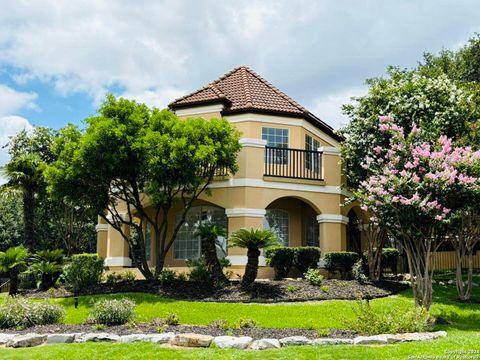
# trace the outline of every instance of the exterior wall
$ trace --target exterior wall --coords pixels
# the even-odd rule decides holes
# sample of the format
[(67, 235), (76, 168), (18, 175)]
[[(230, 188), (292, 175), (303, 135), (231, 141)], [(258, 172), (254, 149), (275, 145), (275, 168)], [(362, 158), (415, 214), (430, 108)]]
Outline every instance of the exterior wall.
[[(263, 228), (265, 208), (281, 208), (288, 211), (290, 220), (289, 229), (290, 246), (303, 246), (304, 230), (301, 219), (308, 215), (317, 217), (319, 229), (320, 247), (323, 254), (330, 251), (346, 250), (346, 231), (345, 212), (341, 205), (344, 201), (346, 193), (340, 189), (341, 181), (340, 160), (337, 142), (303, 119), (251, 114), (243, 114), (226, 117), (242, 132), (241, 142), (243, 147), (238, 157), (239, 171), (233, 176), (211, 183), (211, 195), (203, 194), (197, 204), (213, 205), (226, 209), (229, 233), (241, 228)], [(309, 134), (319, 141), (323, 148), (322, 168), (325, 181), (264, 177), (264, 156), (265, 142), (261, 139), (262, 127), (285, 128), (289, 130), (289, 148), (305, 149), (305, 134)], [(107, 231), (98, 231), (98, 253), (106, 259), (106, 264), (111, 267), (129, 266), (128, 247), (122, 236), (109, 226)], [(227, 253), (233, 265), (231, 270), (235, 274), (242, 275), (246, 261), (246, 249), (230, 248)], [(200, 114), (188, 109), (178, 116), (184, 118), (191, 117), (220, 118), (222, 114), (209, 108)], [(179, 270), (185, 269), (185, 261), (174, 259), (173, 245), (166, 257), (166, 265)], [(262, 257), (260, 263), (259, 277), (273, 277), (273, 270), (266, 266)], [(173, 224), (177, 212), (181, 210), (179, 203), (176, 208), (171, 212), (169, 222)], [(151, 247), (152, 253), (151, 265), (154, 265), (155, 241), (152, 233)]]

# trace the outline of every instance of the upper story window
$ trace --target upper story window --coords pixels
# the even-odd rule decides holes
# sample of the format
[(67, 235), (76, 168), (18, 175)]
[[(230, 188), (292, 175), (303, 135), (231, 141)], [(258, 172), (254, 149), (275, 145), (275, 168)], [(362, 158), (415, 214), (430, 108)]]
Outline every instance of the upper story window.
[(266, 151), (265, 156), (265, 162), (269, 164), (288, 164), (288, 154), (286, 150), (280, 150), (288, 148), (289, 139), (288, 138), (288, 129), (274, 128), (268, 128), (264, 127), (262, 130), (262, 139), (267, 141), (266, 147), (270, 147), (279, 148), (279, 150), (271, 149), (270, 151)]
[[(320, 155), (315, 153), (307, 153), (305, 159), (305, 168), (308, 170), (314, 171), (315, 173), (319, 173), (320, 171)], [(305, 134), (305, 150), (310, 150), (317, 151), (320, 146), (320, 142), (311, 136), (307, 134), (306, 136)]]

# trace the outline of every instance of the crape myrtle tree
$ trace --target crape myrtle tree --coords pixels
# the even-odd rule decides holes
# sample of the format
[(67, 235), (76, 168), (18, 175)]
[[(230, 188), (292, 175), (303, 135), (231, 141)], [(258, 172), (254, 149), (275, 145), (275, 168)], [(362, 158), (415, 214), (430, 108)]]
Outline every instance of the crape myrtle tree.
[[(181, 120), (174, 114), (166, 110), (150, 109), (142, 104), (109, 95), (98, 111), (98, 116), (87, 118), (85, 132), (71, 126), (63, 129), (56, 150), (59, 158), (46, 171), (50, 191), (66, 198), (73, 203), (80, 202), (87, 204), (107, 223), (119, 232), (128, 244), (134, 263), (147, 279), (153, 279), (163, 270), (166, 256), (187, 216), (188, 211), (202, 193), (208, 193), (208, 187), (221, 167), (234, 174), (237, 170), (236, 157), (240, 150), (239, 133), (225, 119), (193, 119)], [(147, 224), (153, 227), (156, 253), (154, 275), (148, 265), (146, 258), (144, 229)], [(171, 214), (178, 209), (177, 216), (173, 221)]]
[[(342, 144), (342, 157), (349, 187), (355, 189), (371, 175), (369, 166), (362, 166), (366, 159), (376, 156), (376, 149), (389, 147), (390, 135), (380, 131), (378, 115), (391, 114), (393, 122), (408, 134), (415, 126), (422, 129), (421, 138), (428, 142), (434, 142), (442, 135), (447, 135), (456, 145), (479, 147), (480, 143), (479, 131), (480, 101), (476, 87), (469, 83), (452, 80), (441, 72), (433, 73), (400, 70), (391, 66), (386, 77), (367, 80), (369, 91), (366, 96), (355, 98), (353, 103), (343, 107), (344, 113), (350, 117), (350, 123), (340, 131), (346, 140)], [(388, 222), (379, 218), (375, 224), (364, 224), (372, 241), (368, 249), (371, 266), (375, 267), (382, 255), (382, 249), (373, 244), (382, 239), (376, 236), (388, 233)], [(380, 227), (377, 232), (376, 226)]]
[(364, 210), (372, 213), (372, 221), (381, 220), (391, 236), (395, 237), (406, 253), (410, 271), (412, 288), (417, 305), (429, 308), (432, 302), (432, 275), (433, 271), (432, 254), (445, 239), (446, 234), (445, 227), (452, 221), (452, 217), (457, 209), (449, 207), (454, 204), (468, 203), (473, 199), (478, 198), (480, 187), (479, 171), (480, 151), (474, 151), (469, 147), (452, 146), (452, 139), (442, 135), (435, 141), (425, 141), (421, 135), (423, 131), (414, 124), (408, 133), (390, 116), (380, 116), (378, 123), (379, 133), (388, 138), (388, 146), (384, 147), (378, 146), (374, 148), (374, 155), (365, 157), (362, 167), (368, 171), (368, 177), (362, 181), (354, 192), (354, 197), (359, 200)]

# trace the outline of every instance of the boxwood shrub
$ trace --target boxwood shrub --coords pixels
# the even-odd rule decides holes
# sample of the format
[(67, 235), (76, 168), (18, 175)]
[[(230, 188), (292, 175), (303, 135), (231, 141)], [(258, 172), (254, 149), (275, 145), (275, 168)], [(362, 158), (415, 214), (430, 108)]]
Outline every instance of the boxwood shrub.
[(84, 288), (96, 285), (100, 283), (104, 267), (104, 261), (96, 254), (80, 254), (76, 255), (73, 255), (70, 263), (65, 266), (63, 270), (63, 277), (69, 287), (71, 287), (74, 292), (78, 292)]
[(353, 265), (358, 261), (359, 257), (358, 253), (352, 252), (330, 252), (325, 254), (324, 260), (325, 262), (325, 267), (328, 271), (332, 273), (336, 271), (340, 272), (342, 279), (346, 279), (351, 272)]
[(310, 269), (314, 269), (318, 268), (318, 264), (320, 257), (320, 249), (317, 247), (298, 247), (294, 249), (294, 263), (295, 267), (299, 270), (303, 277), (306, 272)]
[(294, 261), (294, 248), (288, 247), (277, 247), (266, 250), (266, 254), (267, 262), (270, 266), (274, 268), (275, 275), (275, 279), (281, 279), (287, 277), (290, 270), (293, 265)]

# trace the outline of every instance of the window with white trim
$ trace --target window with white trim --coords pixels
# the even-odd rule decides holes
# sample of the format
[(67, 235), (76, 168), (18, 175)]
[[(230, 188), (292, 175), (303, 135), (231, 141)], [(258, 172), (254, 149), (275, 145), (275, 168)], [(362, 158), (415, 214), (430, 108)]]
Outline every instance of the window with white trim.
[[(212, 206), (197, 206), (191, 208), (187, 214), (185, 223), (181, 226), (174, 243), (174, 258), (179, 260), (194, 259), (198, 258), (201, 254), (201, 248), (200, 239), (194, 235), (200, 225), (207, 223), (213, 223), (222, 226), (226, 229), (228, 229), (228, 221), (224, 209)], [(221, 259), (227, 255), (226, 251), (227, 247), (226, 238), (220, 236), (217, 240), (217, 254)], [(180, 215), (177, 215), (177, 221), (180, 221)]]
[[(305, 161), (305, 168), (314, 172), (318, 174), (320, 171), (320, 155), (316, 153), (308, 153), (310, 154), (306, 154)], [(311, 136), (307, 134), (305, 136), (305, 149), (308, 150), (318, 151), (318, 149), (320, 146), (320, 142)]]
[(272, 232), (276, 234), (280, 243), (285, 246), (289, 246), (289, 215), (287, 211), (280, 209), (267, 209), (266, 214), (264, 220), (264, 228), (271, 230)]
[[(282, 149), (288, 148), (289, 140), (288, 129), (276, 128), (272, 128), (262, 127), (262, 139), (266, 141), (266, 146), (271, 147)], [(267, 152), (266, 151), (265, 158), (265, 162), (269, 164), (288, 164), (288, 155), (287, 151), (283, 150), (276, 150)]]

